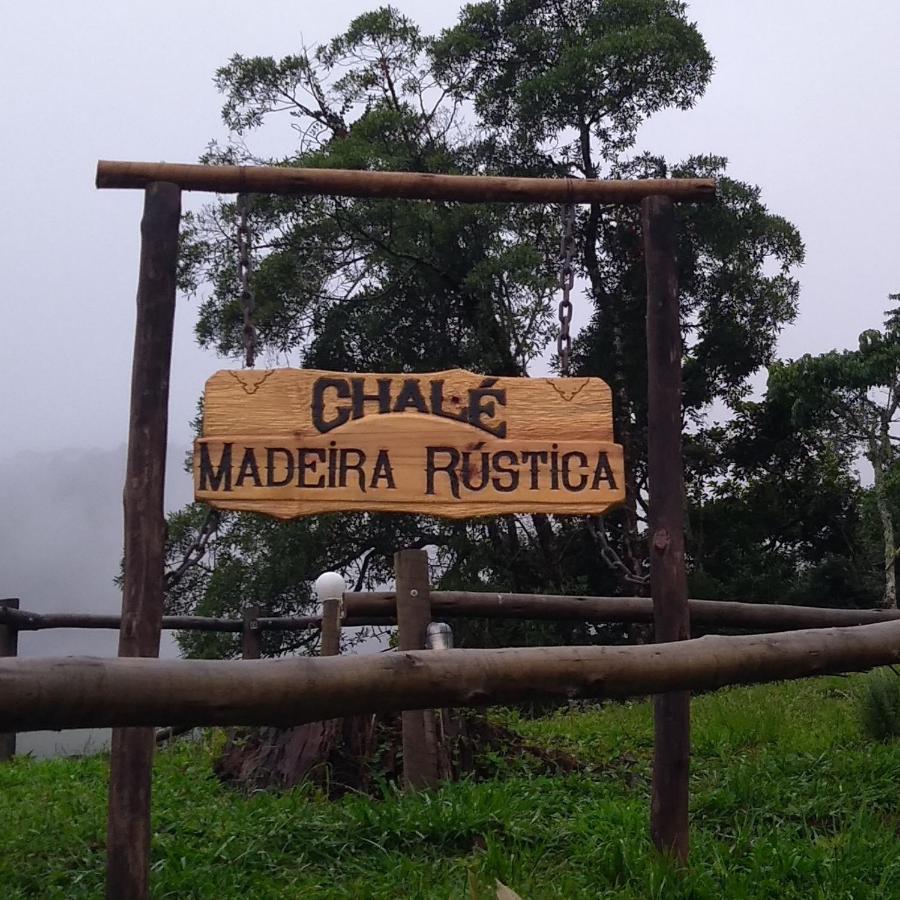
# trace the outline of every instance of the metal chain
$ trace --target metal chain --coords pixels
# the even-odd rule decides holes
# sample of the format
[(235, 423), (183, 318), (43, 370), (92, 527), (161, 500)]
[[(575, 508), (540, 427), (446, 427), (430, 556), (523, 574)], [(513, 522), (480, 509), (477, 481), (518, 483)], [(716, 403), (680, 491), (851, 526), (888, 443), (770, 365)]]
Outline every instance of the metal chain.
[(239, 219), (237, 234), (238, 254), (238, 270), (240, 285), (240, 297), (243, 315), (243, 325), (242, 338), (246, 368), (254, 368), (257, 349), (257, 334), (253, 316), (255, 305), (254, 298), (251, 288), (251, 231), (249, 225), (249, 215), (250, 197), (245, 194), (239, 194), (237, 200)]
[[(562, 298), (558, 310), (560, 328), (557, 339), (557, 345), (560, 373), (564, 378), (570, 375), (571, 348), (572, 344), (570, 330), (573, 313), (573, 307), (570, 297), (574, 285), (575, 273), (574, 261), (575, 249), (574, 227), (576, 211), (574, 203), (567, 203), (562, 208), (562, 233), (560, 247), (560, 259), (559, 285), (562, 291)], [(643, 586), (649, 582), (649, 575), (636, 575), (616, 552), (609, 542), (602, 517), (597, 518), (585, 517), (588, 531), (599, 550), (602, 560), (611, 570), (619, 572), (624, 581)]]
[(599, 550), (602, 559), (609, 568), (615, 571), (619, 571), (624, 580), (634, 584), (643, 585), (649, 582), (649, 575), (636, 575), (621, 558), (610, 544), (606, 532), (603, 517), (598, 517), (596, 521), (591, 517), (587, 517), (586, 522), (588, 530)]
[(573, 309), (570, 297), (570, 293), (574, 285), (575, 272), (574, 265), (575, 240), (574, 236), (575, 206), (572, 202), (562, 206), (562, 233), (560, 247), (560, 260), (559, 285), (562, 291), (562, 297), (558, 309), (560, 329), (557, 339), (557, 348), (561, 376), (569, 377), (571, 350), (572, 345), (570, 331)]

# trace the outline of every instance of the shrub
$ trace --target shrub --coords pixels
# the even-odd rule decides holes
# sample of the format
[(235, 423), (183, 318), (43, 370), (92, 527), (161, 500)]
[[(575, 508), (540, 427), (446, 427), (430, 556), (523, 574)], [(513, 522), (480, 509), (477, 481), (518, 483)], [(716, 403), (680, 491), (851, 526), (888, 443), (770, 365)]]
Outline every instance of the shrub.
[(860, 696), (860, 713), (864, 732), (874, 740), (887, 741), (900, 735), (900, 674), (893, 668), (878, 670), (867, 679)]

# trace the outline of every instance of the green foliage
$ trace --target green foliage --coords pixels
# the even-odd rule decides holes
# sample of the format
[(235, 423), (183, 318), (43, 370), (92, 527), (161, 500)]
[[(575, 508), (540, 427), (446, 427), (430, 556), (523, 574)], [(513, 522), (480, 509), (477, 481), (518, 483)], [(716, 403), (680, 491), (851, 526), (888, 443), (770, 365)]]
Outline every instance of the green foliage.
[(459, 96), (473, 99), (477, 113), (488, 126), (535, 145), (558, 138), (558, 133), (574, 126), (594, 133), (608, 159), (633, 145), (639, 124), (653, 113), (668, 107), (687, 109), (703, 94), (713, 69), (713, 61), (697, 28), (685, 19), (685, 4), (668, 0), (588, 0), (489, 0), (463, 7), (458, 25), (444, 32), (434, 47), (437, 72), (449, 77)]
[[(804, 251), (794, 226), (767, 209), (756, 186), (727, 178), (726, 160), (719, 156), (696, 156), (676, 165), (655, 154), (629, 155), (638, 125), (659, 110), (690, 107), (702, 94), (712, 73), (712, 58), (683, 4), (672, 0), (495, 0), (464, 7), (456, 25), (437, 36), (425, 35), (409, 18), (387, 6), (358, 17), (333, 41), (280, 58), (235, 56), (216, 73), (231, 141), (211, 147), (204, 161), (478, 174), (631, 178), (691, 175), (720, 178), (721, 203), (679, 208), (679, 272), (685, 315), (685, 413), (699, 434), (712, 403), (737, 404), (748, 390), (748, 377), (772, 359), (779, 328), (796, 314), (795, 270)], [(256, 318), (266, 362), (358, 371), (431, 371), (458, 366), (501, 375), (527, 375), (552, 343), (559, 239), (558, 210), (534, 204), (444, 204), (332, 198), (256, 197), (252, 208)], [(598, 529), (579, 521), (530, 515), (452, 524), (405, 516), (348, 516), (273, 526), (258, 517), (222, 515), (203, 561), (171, 590), (171, 610), (231, 613), (257, 599), (273, 613), (309, 611), (309, 582), (326, 567), (341, 568), (359, 589), (389, 582), (391, 554), (400, 547), (434, 547), (434, 583), (443, 588), (633, 594), (646, 575), (645, 518), (646, 458), (645, 284), (636, 208), (581, 207), (576, 225), (579, 269), (594, 313), (576, 343), (573, 359), (578, 374), (604, 376), (614, 388), (615, 431), (626, 452), (627, 507), (607, 517), (604, 531), (625, 565), (614, 569), (601, 562)], [(235, 207), (225, 201), (187, 221), (181, 284), (201, 294), (198, 339), (226, 356), (240, 354), (242, 325), (234, 251)], [(461, 645), (597, 640), (596, 631), (580, 628), (517, 627), (480, 623), (458, 629)], [(274, 120), (288, 118), (297, 140), (280, 155), (259, 158), (250, 147)], [(204, 511), (192, 508), (174, 516), (170, 563), (177, 568), (204, 518)], [(233, 653), (234, 642), (203, 638), (182, 640), (191, 654)]]
[(880, 578), (882, 585), (882, 604), (896, 607), (896, 542), (898, 463), (897, 436), (892, 432), (900, 404), (900, 327), (897, 308), (886, 313), (882, 331), (871, 329), (860, 334), (858, 348), (854, 350), (832, 351), (817, 356), (807, 355), (798, 360), (779, 363), (770, 369), (768, 395), (775, 402), (790, 409), (791, 420), (795, 427), (806, 432), (817, 431), (828, 438), (841, 454), (861, 454), (871, 466), (874, 483), (870, 493), (872, 512), (869, 519), (878, 519), (876, 544), (881, 543)]
[(686, 448), (686, 462), (692, 473), (689, 484), (692, 573), (692, 594), (707, 598), (750, 599), (841, 606), (870, 606), (878, 602), (879, 587), (866, 542), (862, 538), (864, 495), (852, 470), (853, 457), (849, 449), (833, 442), (829, 433), (821, 428), (798, 429), (794, 423), (790, 398), (770, 390), (762, 401), (737, 403), (735, 416), (726, 426), (693, 436)]
[[(388, 790), (381, 802), (351, 795), (333, 804), (306, 790), (245, 795), (220, 785), (210, 771), (218, 738), (177, 744), (157, 756), (154, 776), (152, 896), (157, 897), (207, 897), (440, 898), (472, 896), (491, 899), (497, 877), (526, 898), (738, 898), (804, 900), (811, 898), (882, 898), (900, 895), (896, 810), (900, 794), (900, 743), (873, 743), (864, 736), (853, 710), (864, 677), (822, 679), (716, 692), (693, 700), (692, 841), (690, 869), (678, 875), (652, 852), (648, 832), (652, 727), (650, 703), (613, 704), (529, 721), (507, 712), (503, 718), (532, 741), (574, 753), (595, 767), (591, 775), (532, 777), (518, 765), (500, 766), (495, 781), (451, 784), (429, 794), (405, 795)], [(106, 765), (104, 757), (43, 762), (20, 759), (0, 767), (0, 814), (10, 826), (3, 831), (0, 859), (0, 896), (90, 898), (102, 895)]]
[(859, 694), (859, 710), (863, 728), (866, 734), (875, 740), (885, 741), (900, 737), (900, 675), (894, 669), (884, 669), (872, 674), (865, 682)]

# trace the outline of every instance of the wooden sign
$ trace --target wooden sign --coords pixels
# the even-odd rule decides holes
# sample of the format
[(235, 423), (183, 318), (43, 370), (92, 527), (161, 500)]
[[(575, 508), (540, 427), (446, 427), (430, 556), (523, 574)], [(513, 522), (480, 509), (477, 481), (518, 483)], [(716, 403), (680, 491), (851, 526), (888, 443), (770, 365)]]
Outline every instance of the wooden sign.
[(624, 501), (623, 448), (613, 442), (611, 391), (602, 380), (591, 378), (537, 379), (488, 377), (458, 369), (428, 374), (349, 374), (310, 370), (220, 371), (206, 383), (203, 437), (195, 442), (193, 465), (196, 498), (219, 508), (259, 512), (284, 519), (332, 511), (398, 511), (457, 518), (518, 512), (598, 514)]

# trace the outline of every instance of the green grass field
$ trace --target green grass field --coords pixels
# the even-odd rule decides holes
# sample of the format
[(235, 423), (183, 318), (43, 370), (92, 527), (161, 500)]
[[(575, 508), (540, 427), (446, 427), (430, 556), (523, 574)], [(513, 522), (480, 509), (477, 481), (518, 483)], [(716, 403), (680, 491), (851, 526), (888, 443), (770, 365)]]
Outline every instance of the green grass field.
[[(652, 741), (650, 708), (643, 702), (524, 721), (506, 713), (502, 719), (536, 743), (568, 750), (594, 766), (591, 775), (531, 778), (523, 762), (497, 760), (498, 776), (490, 782), (453, 784), (429, 795), (404, 796), (387, 789), (382, 801), (353, 796), (332, 804), (306, 791), (245, 796), (220, 785), (211, 771), (211, 754), (220, 737), (177, 745), (159, 755), (154, 777), (153, 897), (252, 898), (299, 897), (356, 898), (493, 898), (497, 878), (526, 898), (900, 898), (900, 743), (874, 743), (861, 734), (855, 697), (865, 675), (723, 691), (695, 699), (692, 788), (692, 852), (690, 869), (679, 874), (653, 855), (648, 838), (649, 771)], [(94, 758), (40, 762), (21, 758), (0, 768), (0, 897), (102, 897), (106, 759)]]

